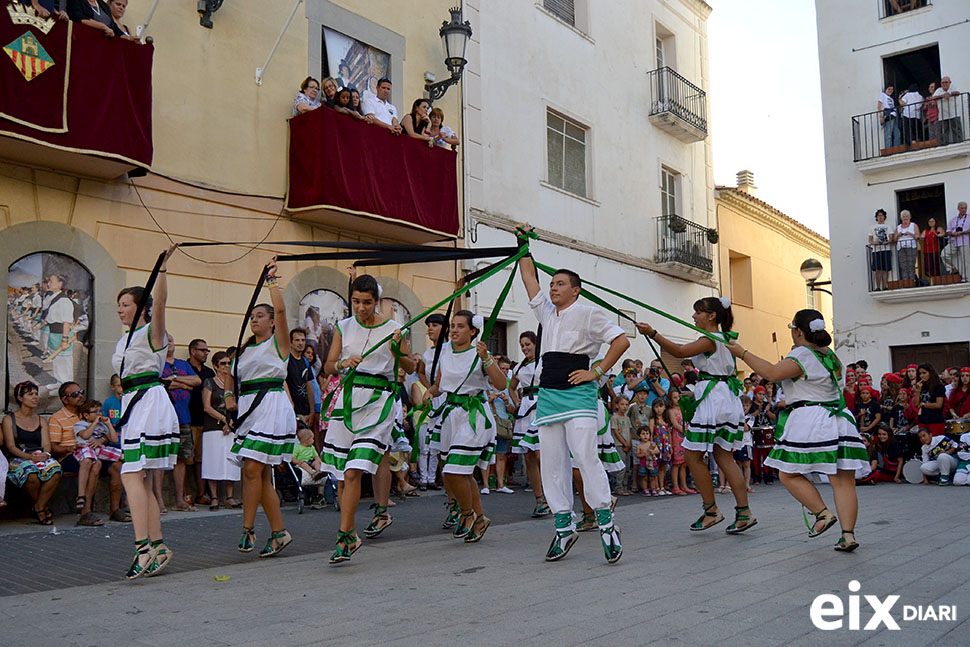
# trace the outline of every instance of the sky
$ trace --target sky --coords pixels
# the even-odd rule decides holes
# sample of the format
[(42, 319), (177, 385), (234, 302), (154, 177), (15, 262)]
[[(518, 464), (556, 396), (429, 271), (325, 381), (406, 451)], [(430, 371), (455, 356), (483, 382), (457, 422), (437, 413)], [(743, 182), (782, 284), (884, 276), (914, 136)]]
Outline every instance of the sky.
[(813, 0), (706, 0), (714, 8), (708, 21), (710, 85), (709, 104), (716, 185), (736, 186), (736, 172), (745, 169), (753, 171), (757, 197), (819, 233), (828, 237), (828, 223), (816, 26)]

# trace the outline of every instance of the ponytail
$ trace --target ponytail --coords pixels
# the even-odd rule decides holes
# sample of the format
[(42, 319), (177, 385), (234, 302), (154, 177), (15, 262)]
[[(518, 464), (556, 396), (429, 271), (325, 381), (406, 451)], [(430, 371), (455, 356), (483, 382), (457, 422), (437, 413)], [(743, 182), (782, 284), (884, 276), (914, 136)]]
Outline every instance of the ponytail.
[(733, 322), (733, 315), (730, 302), (726, 297), (705, 297), (694, 302), (693, 307), (695, 311), (715, 314), (715, 323), (720, 326), (722, 332), (728, 332), (732, 330)]

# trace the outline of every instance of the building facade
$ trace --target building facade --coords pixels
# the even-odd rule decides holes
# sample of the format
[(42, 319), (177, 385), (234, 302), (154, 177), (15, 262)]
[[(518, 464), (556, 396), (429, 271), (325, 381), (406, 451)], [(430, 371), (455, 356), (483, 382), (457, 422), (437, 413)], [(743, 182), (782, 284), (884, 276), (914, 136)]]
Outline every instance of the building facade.
[[(470, 246), (508, 245), (516, 223), (529, 222), (541, 237), (532, 247), (535, 258), (545, 264), (573, 269), (588, 281), (599, 283), (687, 319), (697, 298), (717, 294), (714, 255), (713, 181), (706, 92), (708, 81), (706, 21), (712, 8), (700, 0), (594, 2), (587, 0), (526, 2), (469, 0), (463, 7), (475, 30), (464, 81), (466, 243)], [(490, 343), (493, 350), (519, 358), (518, 335), (537, 326), (518, 279)], [(655, 324), (666, 336), (683, 341), (695, 337), (688, 329), (611, 298), (632, 316)], [(485, 315), (496, 301), (501, 280), (472, 291), (470, 305)], [(632, 339), (631, 355), (648, 360), (653, 356), (642, 337)], [(621, 318), (619, 323), (635, 338), (633, 323)], [(471, 262), (462, 268), (468, 272), (479, 265)]]
[[(160, 3), (144, 33), (154, 39), (153, 45), (90, 39), (83, 24), (73, 24), (72, 69), (84, 71), (82, 55), (94, 52), (100, 61), (121, 61), (100, 81), (131, 104), (118, 101), (80, 126), (75, 123), (82, 109), (64, 89), (66, 133), (13, 117), (9, 94), (0, 108), (0, 280), (9, 285), (0, 331), (7, 362), (0, 364), (0, 378), (11, 386), (26, 378), (41, 384), (44, 397), (67, 379), (77, 380), (95, 397), (107, 397), (111, 353), (123, 330), (115, 313), (115, 295), (124, 286), (144, 283), (158, 253), (173, 241), (239, 242), (232, 246), (183, 250), (169, 263), (169, 326), (182, 357), (191, 338), (204, 337), (214, 350), (235, 344), (247, 303), (262, 266), (272, 255), (299, 252), (264, 241), (375, 241), (460, 243), (461, 156), (386, 132), (331, 112), (331, 117), (351, 124), (335, 134), (292, 142), (289, 131), (294, 99), (304, 77), (350, 76), (366, 97), (381, 75), (393, 80), (391, 99), (402, 117), (424, 90), (426, 72), (446, 75), (438, 30), (451, 2), (430, 1), (417, 12), (402, 3), (364, 0), (268, 2), (241, 0), (224, 4), (211, 18), (213, 28), (202, 27), (194, 3)], [(420, 162), (399, 171), (404, 181), (454, 195), (451, 232), (435, 231), (349, 202), (327, 202), (297, 211), (285, 208), (295, 170), (324, 172), (334, 168), (369, 182), (377, 195), (396, 178), (375, 176), (364, 155), (397, 155), (407, 145), (406, 157), (440, 153), (450, 171), (428, 176)], [(304, 325), (311, 306), (318, 312), (322, 336), (335, 318), (346, 316), (347, 261), (282, 263), (290, 326)], [(454, 262), (374, 268), (383, 288), (386, 308), (402, 321), (453, 292), (457, 269)], [(2, 13), (5, 33), (29, 32), (25, 57), (38, 40), (53, 63), (38, 79), (20, 78), (22, 108), (38, 114), (51, 103), (39, 85), (66, 69), (65, 24), (42, 29)], [(56, 309), (70, 312), (76, 343), (52, 360), (51, 329), (32, 305), (33, 293), (55, 293), (50, 275), (62, 275), (72, 308), (61, 302)], [(445, 123), (462, 135), (459, 90), (453, 90), (436, 104), (446, 112)], [(133, 32), (149, 13), (150, 0), (131, 0), (124, 20)], [(5, 56), (4, 82), (13, 83), (22, 72)], [(125, 152), (128, 138), (143, 137), (137, 159)], [(308, 149), (298, 170), (287, 162)], [(424, 335), (414, 335), (413, 348), (424, 349)], [(136, 76), (130, 61), (147, 62)], [(124, 111), (142, 107), (137, 119)], [(266, 67), (256, 84), (256, 68)], [(52, 110), (52, 123), (63, 116)]]
[[(794, 313), (803, 308), (812, 308), (821, 312), (830, 329), (833, 324), (831, 295), (807, 285), (799, 270), (803, 260), (813, 258), (821, 262), (823, 276), (830, 276), (831, 266), (828, 240), (756, 197), (753, 174), (744, 170), (738, 174), (738, 187), (717, 186), (714, 193), (717, 224), (719, 235), (718, 256), (722, 293), (730, 298), (735, 319), (734, 328), (744, 346), (761, 357), (777, 360), (787, 354), (791, 346), (791, 338), (788, 326)], [(738, 368), (748, 371), (742, 362)]]
[[(881, 1), (850, 3), (816, 2), (822, 90), (824, 134), (836, 320), (835, 343), (844, 360), (866, 358), (874, 375), (912, 363), (931, 362), (935, 368), (966, 365), (970, 356), (970, 270), (965, 247), (967, 237), (952, 240), (944, 247), (939, 236), (911, 236), (918, 231), (902, 221), (905, 212), (921, 234), (934, 225), (947, 230), (959, 215), (959, 203), (970, 201), (968, 94), (970, 67), (965, 44), (970, 35), (965, 2), (897, 2)], [(885, 225), (876, 227), (875, 213), (879, 208), (888, 212)], [(899, 228), (908, 234), (898, 240), (884, 238)], [(891, 85), (891, 98), (883, 94)]]

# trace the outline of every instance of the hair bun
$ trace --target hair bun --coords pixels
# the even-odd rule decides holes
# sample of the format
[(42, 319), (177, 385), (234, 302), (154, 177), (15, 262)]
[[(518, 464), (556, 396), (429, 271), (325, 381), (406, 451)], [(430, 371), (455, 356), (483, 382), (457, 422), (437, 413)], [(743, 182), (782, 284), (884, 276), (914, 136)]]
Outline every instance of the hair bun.
[(809, 324), (809, 329), (813, 332), (817, 332), (824, 331), (826, 327), (824, 319), (821, 318), (812, 320)]
[(718, 299), (722, 307), (726, 310), (730, 308), (731, 306), (731, 302), (729, 298), (725, 296), (722, 296)]
[(476, 314), (472, 318), (472, 326), (481, 333), (484, 328), (484, 321), (481, 315)]

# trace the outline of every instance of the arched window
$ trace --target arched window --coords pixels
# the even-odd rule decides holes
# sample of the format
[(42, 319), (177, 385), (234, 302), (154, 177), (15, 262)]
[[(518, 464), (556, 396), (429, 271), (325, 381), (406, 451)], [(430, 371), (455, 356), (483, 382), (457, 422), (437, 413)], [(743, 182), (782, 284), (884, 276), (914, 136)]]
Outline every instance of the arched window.
[(78, 383), (82, 389), (88, 390), (89, 336), (93, 323), (92, 291), (93, 279), (88, 270), (71, 257), (51, 252), (39, 252), (18, 259), (8, 269), (7, 345), (6, 350), (9, 385), (30, 380), (41, 388), (41, 413), (51, 413), (62, 407), (56, 393), (61, 383), (72, 381)]
[(380, 306), (381, 312), (385, 315), (393, 319), (402, 325), (408, 322), (412, 317), (410, 310), (404, 304), (397, 300), (392, 298), (382, 298)]
[(299, 325), (307, 330), (307, 344), (313, 347), (321, 362), (325, 361), (333, 338), (333, 332), (337, 322), (349, 316), (349, 310), (345, 299), (335, 292), (325, 289), (318, 289), (305, 294), (299, 304)]

